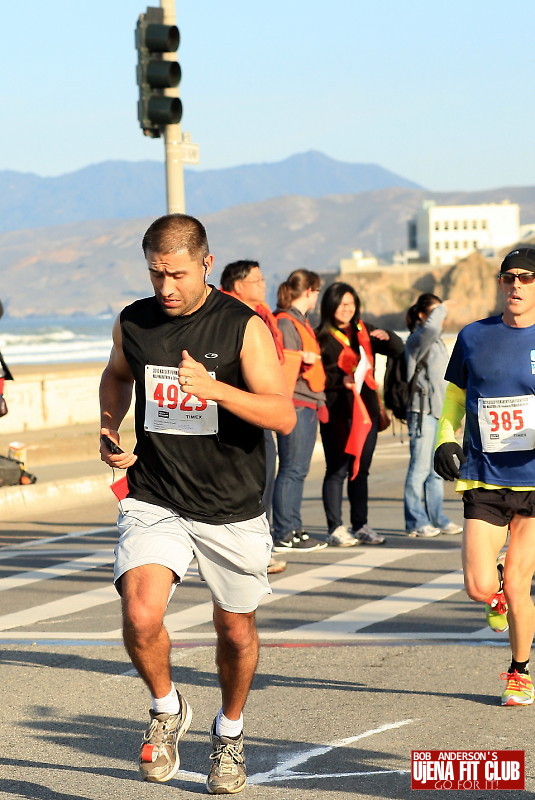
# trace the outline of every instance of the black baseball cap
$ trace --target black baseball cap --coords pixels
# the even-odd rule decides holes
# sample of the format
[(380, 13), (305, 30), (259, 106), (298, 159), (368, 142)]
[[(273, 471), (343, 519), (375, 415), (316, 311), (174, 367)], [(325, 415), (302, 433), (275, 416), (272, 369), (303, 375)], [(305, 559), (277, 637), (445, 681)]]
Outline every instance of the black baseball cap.
[(524, 248), (514, 250), (507, 254), (500, 268), (500, 272), (506, 272), (509, 270), (517, 268), (533, 272), (535, 272), (535, 248)]

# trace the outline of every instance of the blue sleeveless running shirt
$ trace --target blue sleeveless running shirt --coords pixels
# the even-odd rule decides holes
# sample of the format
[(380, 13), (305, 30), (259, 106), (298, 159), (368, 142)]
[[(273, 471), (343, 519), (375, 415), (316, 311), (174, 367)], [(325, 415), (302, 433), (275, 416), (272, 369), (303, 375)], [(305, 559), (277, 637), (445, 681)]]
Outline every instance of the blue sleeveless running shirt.
[(533, 413), (535, 398), (535, 325), (524, 328), (510, 327), (503, 323), (500, 315), (468, 324), (458, 335), (444, 378), (466, 391), (466, 415), (463, 449), (468, 461), (460, 468), (461, 478), (498, 486), (535, 487), (535, 452), (533, 448)]

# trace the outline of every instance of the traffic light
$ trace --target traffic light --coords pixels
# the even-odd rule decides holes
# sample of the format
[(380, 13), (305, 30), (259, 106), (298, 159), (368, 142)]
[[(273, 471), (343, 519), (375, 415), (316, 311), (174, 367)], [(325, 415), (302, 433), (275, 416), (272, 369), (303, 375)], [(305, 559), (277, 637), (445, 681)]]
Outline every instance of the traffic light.
[(178, 48), (180, 38), (178, 28), (174, 25), (163, 24), (164, 13), (162, 8), (148, 7), (145, 14), (140, 14), (136, 29), (136, 46), (138, 54), (137, 79), (139, 90), (138, 119), (144, 134), (151, 137), (159, 137), (161, 126), (180, 123), (182, 115), (182, 105), (178, 96), (170, 96), (164, 91), (178, 86), (181, 76), (181, 70), (177, 61), (165, 59), (163, 55), (174, 53)]

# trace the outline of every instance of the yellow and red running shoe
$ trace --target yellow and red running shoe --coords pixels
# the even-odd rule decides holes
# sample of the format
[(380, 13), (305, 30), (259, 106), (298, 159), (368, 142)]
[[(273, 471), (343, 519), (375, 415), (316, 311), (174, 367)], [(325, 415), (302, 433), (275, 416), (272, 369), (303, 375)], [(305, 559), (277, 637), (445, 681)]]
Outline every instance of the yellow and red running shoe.
[(500, 678), (507, 681), (506, 689), (501, 696), (501, 706), (512, 706), (533, 704), (534, 698), (534, 687), (530, 674), (520, 673), (515, 670), (513, 673), (501, 673)]

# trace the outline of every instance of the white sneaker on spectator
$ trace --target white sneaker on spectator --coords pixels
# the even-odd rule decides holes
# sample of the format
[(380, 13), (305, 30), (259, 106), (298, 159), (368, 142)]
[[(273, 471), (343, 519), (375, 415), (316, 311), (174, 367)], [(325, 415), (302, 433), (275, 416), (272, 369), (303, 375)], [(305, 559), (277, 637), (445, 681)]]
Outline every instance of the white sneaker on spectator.
[(452, 521), (450, 522), (439, 530), (443, 534), (455, 535), (463, 532), (463, 526), (458, 525)]
[(330, 546), (345, 547), (349, 547), (361, 544), (350, 532), (345, 526), (338, 526), (332, 533), (327, 536), (327, 541)]
[(410, 537), (415, 538), (431, 538), (439, 535), (442, 531), (438, 528), (436, 528), (429, 524), (430, 525), (425, 525), (411, 531), (406, 534)]

